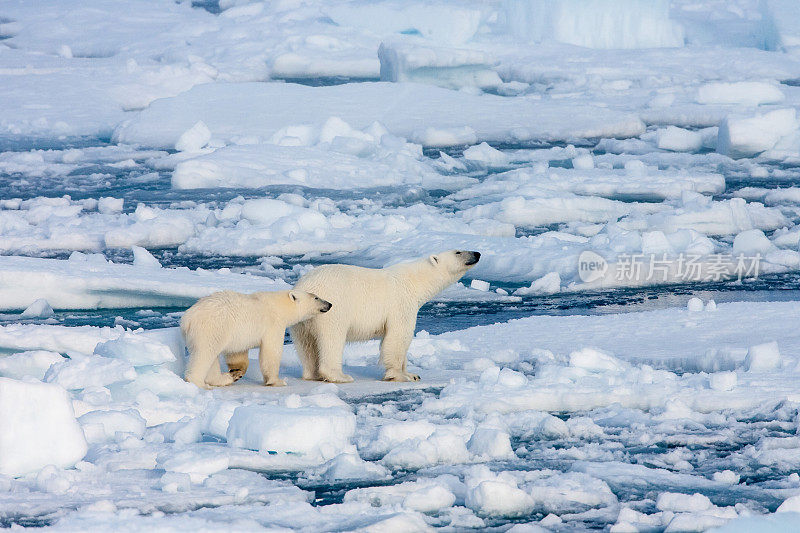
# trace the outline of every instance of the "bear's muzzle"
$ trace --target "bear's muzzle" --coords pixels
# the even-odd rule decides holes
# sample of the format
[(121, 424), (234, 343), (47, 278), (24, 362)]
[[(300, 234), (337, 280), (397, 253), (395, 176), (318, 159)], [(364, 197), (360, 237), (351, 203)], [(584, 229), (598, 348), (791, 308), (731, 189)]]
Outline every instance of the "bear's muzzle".
[(471, 252), (466, 252), (467, 256), (467, 258), (465, 262), (465, 265), (470, 266), (476, 264), (479, 260), (481, 255), (480, 252), (474, 251), (469, 251)]

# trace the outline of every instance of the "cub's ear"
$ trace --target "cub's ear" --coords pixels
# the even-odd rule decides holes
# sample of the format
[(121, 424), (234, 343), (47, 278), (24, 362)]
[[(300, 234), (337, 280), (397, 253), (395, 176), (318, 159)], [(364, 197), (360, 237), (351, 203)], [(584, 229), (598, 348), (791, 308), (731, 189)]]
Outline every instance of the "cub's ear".
[(294, 291), (290, 291), (289, 294), (290, 299), (293, 301), (297, 301), (298, 297), (298, 296)]
[(438, 256), (434, 255), (430, 255), (432, 256), (429, 256), (429, 261), (432, 265), (436, 266), (438, 264), (439, 260)]

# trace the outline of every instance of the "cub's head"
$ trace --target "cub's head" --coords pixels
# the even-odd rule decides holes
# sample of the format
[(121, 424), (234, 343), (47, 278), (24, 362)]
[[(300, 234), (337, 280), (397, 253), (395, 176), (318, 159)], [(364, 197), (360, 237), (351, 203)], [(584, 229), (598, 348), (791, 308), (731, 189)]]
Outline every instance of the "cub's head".
[(476, 251), (452, 250), (429, 256), (428, 260), (434, 267), (447, 275), (452, 276), (458, 279), (479, 261), (481, 254)]
[(311, 293), (299, 290), (291, 290), (288, 294), (290, 299), (297, 308), (298, 321), (306, 320), (321, 313), (325, 313), (331, 309), (332, 305), (331, 303), (318, 297)]

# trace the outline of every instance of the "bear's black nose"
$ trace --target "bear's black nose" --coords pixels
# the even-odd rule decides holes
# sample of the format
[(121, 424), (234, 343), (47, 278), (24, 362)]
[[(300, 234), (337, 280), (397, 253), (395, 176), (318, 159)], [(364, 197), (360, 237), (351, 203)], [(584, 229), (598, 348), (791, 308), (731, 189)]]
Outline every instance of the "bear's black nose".
[(469, 266), (476, 264), (479, 260), (481, 255), (480, 252), (474, 251), (470, 251), (472, 252), (466, 252), (469, 254), (468, 257), (467, 261), (464, 263)]
[(324, 304), (322, 308), (321, 307), (321, 312), (324, 313), (330, 310), (332, 306), (333, 305), (329, 302), (324, 302)]

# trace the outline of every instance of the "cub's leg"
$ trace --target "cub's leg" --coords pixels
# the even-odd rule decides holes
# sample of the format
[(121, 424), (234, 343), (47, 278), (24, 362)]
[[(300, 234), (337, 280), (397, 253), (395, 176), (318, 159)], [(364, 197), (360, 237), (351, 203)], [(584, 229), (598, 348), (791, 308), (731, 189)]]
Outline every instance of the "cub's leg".
[(407, 358), (407, 352), (412, 339), (415, 325), (415, 321), (410, 325), (401, 325), (390, 323), (387, 324), (386, 331), (380, 345), (380, 359), (386, 370), (384, 377), (384, 381), (416, 381), (420, 379), (419, 375), (407, 372), (406, 368)]
[(270, 332), (261, 340), (259, 354), (259, 363), (265, 385), (270, 386), (286, 386), (286, 380), (279, 378), (280, 363), (282, 355), (284, 334), (283, 330)]
[(309, 321), (295, 325), (289, 330), (302, 367), (302, 379), (307, 380), (318, 380), (319, 352)]
[(225, 357), (229, 373), (232, 377), (234, 382), (244, 376), (248, 368), (249, 363), (248, 350), (227, 354)]

